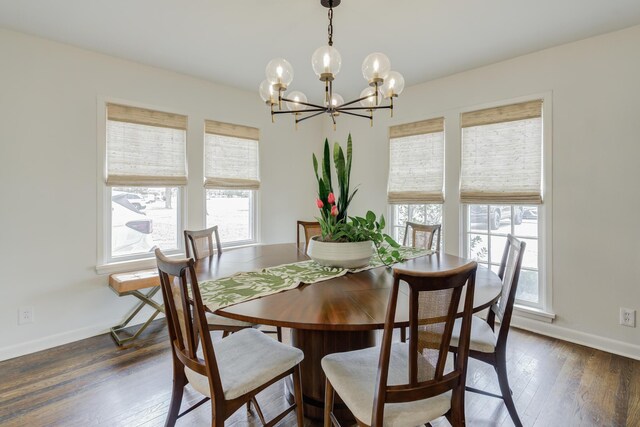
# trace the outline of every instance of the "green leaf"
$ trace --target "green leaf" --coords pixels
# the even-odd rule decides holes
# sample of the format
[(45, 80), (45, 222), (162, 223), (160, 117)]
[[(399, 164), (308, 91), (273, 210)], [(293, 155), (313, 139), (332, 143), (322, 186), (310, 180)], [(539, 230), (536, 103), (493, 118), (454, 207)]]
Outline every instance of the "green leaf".
[(385, 219), (383, 214), (382, 216), (381, 214), (380, 219), (380, 227), (378, 228), (383, 229), (384, 229), (386, 225)]
[(317, 159), (314, 153), (312, 156), (313, 161), (313, 165), (316, 178), (319, 182), (320, 179), (318, 175), (318, 164)]
[(376, 214), (369, 210), (366, 214), (366, 218), (369, 223), (375, 223), (376, 219)]
[(330, 166), (330, 153), (328, 139), (325, 139), (324, 149), (323, 162), (323, 168), (322, 172), (324, 181), (329, 192), (333, 192), (332, 187), (331, 173)]
[(384, 236), (384, 240), (391, 246), (395, 248), (397, 248), (401, 246), (401, 245), (394, 240), (391, 236), (385, 234)]
[(350, 133), (349, 133), (347, 141), (347, 163), (346, 167), (347, 169), (347, 173), (350, 177), (351, 170), (352, 160), (352, 138)]

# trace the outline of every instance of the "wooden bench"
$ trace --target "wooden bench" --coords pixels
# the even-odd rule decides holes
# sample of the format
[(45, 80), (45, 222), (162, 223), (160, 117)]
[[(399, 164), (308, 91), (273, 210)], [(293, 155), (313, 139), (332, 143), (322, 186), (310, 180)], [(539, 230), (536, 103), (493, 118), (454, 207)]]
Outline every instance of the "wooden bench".
[[(137, 338), (155, 318), (159, 314), (164, 312), (164, 306), (158, 303), (152, 299), (160, 288), (160, 283), (157, 269), (134, 271), (135, 272), (113, 274), (109, 276), (109, 286), (119, 297), (131, 295), (139, 299), (140, 301), (124, 321), (118, 325), (111, 328), (111, 335), (115, 342), (120, 346)], [(148, 319), (136, 330), (134, 334), (123, 338), (120, 334), (145, 305), (148, 305), (155, 309)], [(141, 292), (141, 289), (151, 288), (145, 293)]]

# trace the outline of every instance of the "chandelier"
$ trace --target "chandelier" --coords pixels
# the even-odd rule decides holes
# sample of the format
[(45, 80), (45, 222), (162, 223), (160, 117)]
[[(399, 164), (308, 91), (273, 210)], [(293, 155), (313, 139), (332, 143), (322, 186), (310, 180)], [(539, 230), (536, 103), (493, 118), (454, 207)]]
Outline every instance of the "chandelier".
[[(293, 79), (293, 68), (287, 60), (280, 58), (272, 59), (266, 66), (266, 79), (260, 84), (259, 94), (271, 111), (272, 123), (278, 114), (293, 114), (296, 126), (300, 122), (325, 113), (330, 115), (335, 129), (337, 116), (344, 114), (369, 119), (373, 127), (373, 112), (380, 109), (389, 109), (393, 118), (393, 99), (399, 95), (404, 88), (404, 77), (399, 73), (391, 70), (390, 62), (387, 56), (381, 53), (370, 53), (362, 63), (362, 72), (369, 85), (361, 91), (360, 97), (345, 103), (343, 97), (333, 91), (333, 82), (341, 67), (341, 56), (337, 49), (333, 47), (333, 8), (338, 6), (342, 0), (320, 0), (321, 4), (328, 9), (328, 45), (316, 49), (311, 58), (312, 67), (319, 80), (325, 84), (323, 105), (309, 103), (305, 94), (299, 91), (286, 92)], [(284, 102), (286, 110), (282, 109)]]

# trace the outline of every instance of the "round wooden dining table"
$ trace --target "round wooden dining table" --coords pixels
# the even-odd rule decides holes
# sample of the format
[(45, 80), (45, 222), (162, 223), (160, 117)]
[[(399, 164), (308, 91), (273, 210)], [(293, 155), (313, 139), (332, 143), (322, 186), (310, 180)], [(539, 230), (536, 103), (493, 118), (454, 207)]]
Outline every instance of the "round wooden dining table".
[[(376, 345), (376, 331), (384, 328), (387, 304), (393, 281), (392, 269), (380, 267), (312, 284), (304, 284), (294, 289), (218, 309), (215, 313), (226, 317), (264, 325), (272, 325), (291, 329), (291, 344), (302, 350), (305, 356), (301, 366), (305, 416), (322, 419), (324, 403), (324, 375), (319, 361), (327, 354), (370, 347)], [(276, 244), (247, 247), (223, 251), (220, 255), (202, 259), (196, 262), (196, 273), (199, 281), (209, 280), (229, 276), (236, 273), (257, 270), (268, 267), (308, 260), (303, 249), (294, 244)], [(480, 311), (488, 307), (498, 299), (501, 291), (501, 280), (490, 269), (479, 267), (476, 274), (476, 285), (474, 295), (474, 311)], [(401, 263), (402, 268), (420, 271), (444, 271), (462, 266), (470, 260), (443, 253), (435, 253)], [(408, 286), (401, 284), (395, 320), (397, 327), (408, 326)], [(460, 310), (465, 302), (461, 301)]]

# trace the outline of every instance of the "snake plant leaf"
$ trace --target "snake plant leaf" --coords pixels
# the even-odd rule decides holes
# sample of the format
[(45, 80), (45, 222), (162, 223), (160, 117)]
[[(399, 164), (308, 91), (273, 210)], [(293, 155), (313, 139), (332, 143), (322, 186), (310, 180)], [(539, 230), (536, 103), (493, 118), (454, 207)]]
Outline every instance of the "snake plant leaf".
[(316, 157), (314, 153), (312, 156), (313, 162), (313, 164), (315, 175), (318, 182), (320, 179), (318, 173), (318, 162)]
[(332, 187), (331, 175), (330, 164), (330, 151), (329, 146), (328, 139), (325, 139), (324, 148), (323, 161), (322, 174), (327, 188), (329, 192), (333, 192)]
[[(352, 138), (350, 133), (349, 132), (347, 143), (347, 162), (346, 166), (347, 170), (347, 176), (350, 176), (351, 171), (352, 159)], [(347, 186), (347, 192), (348, 190), (348, 184)]]

